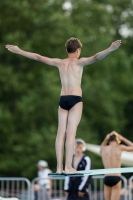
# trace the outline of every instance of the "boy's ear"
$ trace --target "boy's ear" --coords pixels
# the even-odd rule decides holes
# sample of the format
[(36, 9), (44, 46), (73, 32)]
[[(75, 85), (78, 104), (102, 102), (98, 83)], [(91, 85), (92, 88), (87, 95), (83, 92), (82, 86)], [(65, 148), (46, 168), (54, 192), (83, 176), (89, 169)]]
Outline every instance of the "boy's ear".
[(78, 53), (79, 50), (80, 52), (80, 48), (79, 47), (76, 51)]

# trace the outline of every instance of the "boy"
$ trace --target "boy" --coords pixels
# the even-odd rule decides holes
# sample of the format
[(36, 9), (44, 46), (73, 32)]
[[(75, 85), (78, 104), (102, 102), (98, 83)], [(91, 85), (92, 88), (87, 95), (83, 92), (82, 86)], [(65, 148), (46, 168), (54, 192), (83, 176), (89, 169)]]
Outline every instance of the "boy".
[[(100, 151), (104, 168), (120, 168), (121, 166), (121, 157), (122, 151), (133, 151), (133, 143), (122, 136), (114, 131), (109, 134), (108, 134), (104, 140), (101, 145), (101, 149)], [(119, 198), (121, 186), (121, 175), (119, 172), (118, 174), (114, 173), (115, 174), (106, 174), (104, 178), (104, 194), (105, 200), (118, 200)], [(125, 145), (120, 144), (121, 140), (124, 144), (125, 142)]]
[[(38, 199), (40, 200), (41, 198), (44, 199), (50, 199), (50, 195), (52, 194), (52, 181), (53, 180), (49, 179), (48, 174), (52, 172), (51, 171), (48, 167), (48, 163), (44, 160), (40, 160), (40, 162), (39, 160), (37, 164), (38, 172), (38, 176), (39, 180), (37, 184), (36, 182), (34, 185), (35, 196), (35, 200), (39, 200)], [(45, 194), (45, 198), (40, 197), (42, 196), (41, 194), (43, 193), (43, 197)]]
[[(89, 194), (89, 187), (91, 180), (91, 176), (77, 177), (68, 177), (68, 175), (65, 179), (65, 182), (64, 189), (67, 195), (67, 200), (73, 200), (71, 199), (80, 200), (88, 200), (90, 199)], [(91, 170), (91, 159), (86, 155), (84, 153), (86, 149), (86, 145), (84, 141), (85, 140), (80, 139), (76, 139), (76, 144), (75, 153), (73, 157), (72, 164), (73, 168), (79, 170), (77, 171), (86, 170)]]
[(80, 55), (82, 46), (81, 42), (76, 38), (70, 38), (66, 43), (66, 50), (68, 54), (68, 58), (64, 59), (50, 58), (34, 53), (27, 52), (22, 50), (16, 46), (10, 45), (6, 45), (6, 48), (13, 53), (19, 54), (34, 60), (42, 62), (49, 65), (54, 66), (58, 68), (60, 74), (61, 82), (62, 86), (60, 99), (58, 113), (58, 128), (55, 146), (56, 146), (57, 168), (56, 173), (63, 173), (63, 167), (62, 160), (63, 162), (64, 142), (66, 137), (65, 147), (66, 149), (66, 157), (65, 168), (64, 173), (78, 173), (72, 166), (72, 158), (73, 152), (76, 133), (77, 127), (80, 121), (82, 112), (82, 91), (80, 85), (81, 85), (81, 81), (83, 69), (83, 66), (88, 65), (100, 60), (106, 56), (111, 52), (117, 49), (121, 44), (121, 40), (118, 40), (112, 43), (110, 47), (107, 49), (98, 53), (91, 57), (78, 59)]

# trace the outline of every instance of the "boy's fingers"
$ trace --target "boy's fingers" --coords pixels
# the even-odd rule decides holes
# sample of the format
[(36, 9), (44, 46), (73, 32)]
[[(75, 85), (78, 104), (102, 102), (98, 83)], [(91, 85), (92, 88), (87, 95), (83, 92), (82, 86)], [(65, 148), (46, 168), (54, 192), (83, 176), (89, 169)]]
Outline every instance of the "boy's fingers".
[(13, 47), (13, 45), (12, 45), (7, 44), (7, 45), (4, 46), (8, 47)]

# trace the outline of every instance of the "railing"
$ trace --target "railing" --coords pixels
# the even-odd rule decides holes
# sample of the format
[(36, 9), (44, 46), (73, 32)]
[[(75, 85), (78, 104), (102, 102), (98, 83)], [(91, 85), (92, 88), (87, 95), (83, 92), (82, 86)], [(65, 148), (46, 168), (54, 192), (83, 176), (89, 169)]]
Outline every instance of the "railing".
[(0, 177), (0, 196), (7, 198), (10, 197), (16, 197), (20, 199), (21, 200), (29, 200), (31, 195), (30, 196), (31, 185), (30, 181), (28, 179), (24, 178), (4, 178)]
[(129, 195), (129, 200), (133, 200), (133, 176), (131, 176), (129, 180), (129, 185), (126, 191)]
[[(38, 181), (43, 179), (37, 178), (33, 179), (31, 183), (27, 178), (0, 178), (0, 196), (4, 197), (5, 198), (12, 197), (16, 197), (21, 200), (35, 200), (34, 189), (34, 184)], [(102, 200), (104, 199), (103, 194), (103, 187), (104, 185), (103, 180), (104, 176), (92, 176), (91, 186), (90, 184), (89, 189), (90, 199), (93, 200)], [(51, 179), (53, 183), (53, 188), (52, 186), (53, 191), (52, 192), (52, 196), (48, 198), (47, 199), (45, 195), (42, 195), (40, 199), (37, 200), (44, 200), (48, 199), (55, 200), (65, 200), (66, 198), (66, 196), (64, 192), (64, 178), (57, 178), (55, 177)], [(124, 194), (120, 195), (120, 200), (133, 200), (132, 194), (132, 190), (133, 176), (129, 179), (129, 185), (127, 185), (127, 180), (123, 175), (122, 178), (122, 187), (123, 193)], [(46, 189), (44, 188), (42, 188), (44, 193), (41, 194), (43, 194), (47, 193)]]

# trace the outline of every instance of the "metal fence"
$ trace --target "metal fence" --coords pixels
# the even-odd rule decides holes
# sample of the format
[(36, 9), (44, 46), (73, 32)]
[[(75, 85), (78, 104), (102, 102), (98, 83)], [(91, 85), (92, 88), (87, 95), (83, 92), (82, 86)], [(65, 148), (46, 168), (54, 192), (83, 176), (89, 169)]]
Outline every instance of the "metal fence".
[(31, 184), (29, 180), (25, 178), (4, 178), (0, 177), (0, 196), (7, 198), (10, 197), (16, 197), (20, 199), (21, 200), (29, 200), (31, 195), (30, 194), (31, 188)]
[(129, 184), (127, 189), (126, 190), (127, 194), (129, 194), (129, 200), (133, 200), (133, 176), (131, 176), (129, 180)]
[[(42, 180), (40, 178), (36, 178), (32, 180), (32, 182), (25, 178), (0, 178), (0, 196), (7, 198), (10, 197), (16, 197), (20, 199), (21, 200), (35, 200), (34, 185), (34, 184), (40, 180)], [(59, 178), (53, 177), (55, 178), (52, 178), (53, 185), (52, 190), (53, 188), (52, 195), (52, 196), (48, 198), (46, 198), (46, 195), (43, 195), (48, 192), (44, 189), (43, 193), (44, 192), (41, 198), (41, 200), (45, 200), (49, 199), (54, 200), (64, 200), (66, 199), (66, 195), (64, 192), (64, 178)], [(90, 184), (89, 189), (90, 199), (93, 200), (102, 200), (104, 199), (103, 192), (103, 185), (104, 187), (103, 180), (104, 176), (92, 176), (91, 186)], [(127, 182), (127, 180), (123, 175), (122, 178), (122, 192), (120, 196), (120, 200), (133, 200), (132, 190), (133, 180), (133, 175), (129, 180), (129, 182)]]

